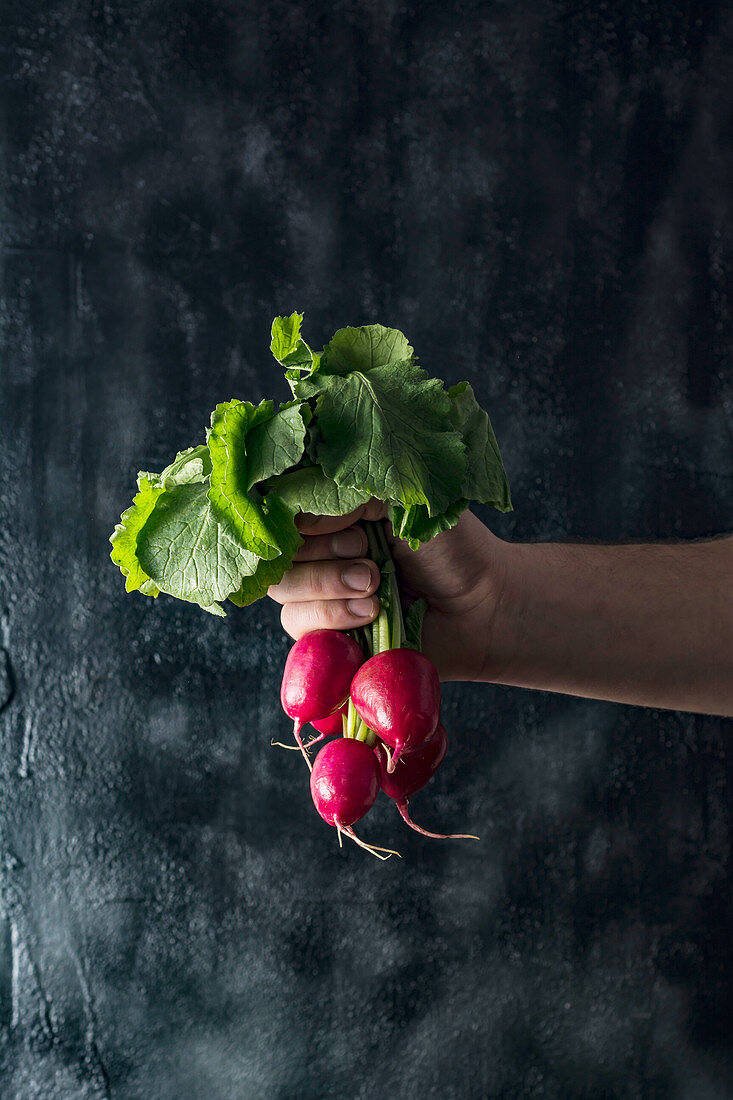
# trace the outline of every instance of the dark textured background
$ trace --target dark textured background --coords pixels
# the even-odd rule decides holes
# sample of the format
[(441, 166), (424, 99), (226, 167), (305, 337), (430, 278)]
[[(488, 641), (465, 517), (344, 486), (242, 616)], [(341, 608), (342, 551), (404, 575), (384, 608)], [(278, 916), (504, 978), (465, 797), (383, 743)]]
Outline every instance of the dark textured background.
[(311, 806), (301, 759), (269, 747), (287, 728), (277, 691), (288, 642), (269, 601), (219, 620), (166, 597), (126, 596), (106, 540), (142, 468), (160, 469), (178, 449), (201, 440), (209, 411), (220, 399), (288, 395), (267, 350), (272, 315), (304, 309), (307, 338), (318, 346), (340, 325), (378, 320), (405, 330), (429, 372), (472, 383), (493, 418), (513, 490), (515, 513), (486, 517), (500, 536), (522, 540), (698, 537), (733, 530), (733, 375), (730, 358), (733, 59), (731, 12), (716, 2), (370, 2), (4, 2), (1, 59), (2, 461), (0, 731), (0, 1095), (6, 1100), (109, 1097), (141, 1100), (509, 1098), (718, 1100), (733, 1095), (730, 867), (732, 722), (486, 685), (445, 687), (446, 724), (455, 732), (449, 761), (413, 810), (428, 827), (472, 827), (483, 843), (442, 845), (408, 835), (384, 799), (361, 828), (374, 842), (398, 842), (405, 859), (382, 865), (350, 845), (342, 852)]

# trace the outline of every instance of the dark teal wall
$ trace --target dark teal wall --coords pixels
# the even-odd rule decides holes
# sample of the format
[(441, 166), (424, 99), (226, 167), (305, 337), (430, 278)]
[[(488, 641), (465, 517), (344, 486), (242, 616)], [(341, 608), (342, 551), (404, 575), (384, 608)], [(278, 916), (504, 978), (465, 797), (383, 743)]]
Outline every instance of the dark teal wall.
[(400, 846), (404, 859), (382, 864), (352, 846), (343, 851), (311, 807), (302, 760), (269, 745), (288, 732), (277, 691), (288, 642), (268, 601), (217, 620), (174, 600), (126, 596), (106, 541), (142, 469), (158, 469), (202, 435), (211, 407), (228, 397), (288, 396), (267, 348), (273, 314), (304, 309), (308, 336), (317, 347), (340, 325), (379, 321), (405, 330), (427, 370), (453, 382), (467, 378), (492, 414), (516, 508), (506, 517), (481, 512), (501, 537), (523, 540), (699, 537), (733, 530), (733, 376), (731, 358), (733, 23), (725, 5), (665, 2), (364, 3), (79, 2), (2, 5), (1, 87), (0, 642), (0, 1094), (4, 1100), (338, 1100), (510, 1098), (699, 1100), (732, 1095), (730, 877), (732, 722), (486, 685), (447, 685), (443, 711), (454, 740), (445, 767), (412, 807), (426, 827), (478, 831), (481, 844), (437, 844), (405, 833), (392, 806), (381, 800), (362, 827), (365, 838)]

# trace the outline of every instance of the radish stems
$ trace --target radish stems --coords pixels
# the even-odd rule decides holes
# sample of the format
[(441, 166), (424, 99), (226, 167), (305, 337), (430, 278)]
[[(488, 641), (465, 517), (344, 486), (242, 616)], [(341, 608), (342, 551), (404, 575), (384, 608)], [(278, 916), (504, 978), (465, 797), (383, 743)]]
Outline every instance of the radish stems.
[(356, 639), (361, 646), (364, 653), (367, 658), (373, 656), (373, 650), (371, 638), (371, 631), (369, 628), (360, 626), (355, 633), (358, 635)]
[(354, 739), (358, 722), (360, 719), (351, 699), (350, 698), (348, 708), (343, 720), (344, 724), (344, 737)]
[(392, 633), (392, 648), (396, 649), (401, 647), (404, 635), (404, 631), (401, 605), (396, 580), (393, 572), (390, 576), (390, 600), (393, 614)]
[(362, 741), (370, 747), (373, 748), (377, 740), (377, 736), (375, 732), (367, 726), (363, 719), (359, 715), (359, 721), (355, 735), (356, 740)]
[(377, 531), (377, 537), (379, 541), (381, 551), (386, 560), (390, 561), (392, 560), (390, 547), (387, 541), (385, 530), (382, 522), (377, 521), (375, 524)]
[(369, 554), (379, 566), (381, 563), (380, 559), (384, 556), (379, 543), (375, 528), (378, 524), (374, 522), (367, 521), (365, 525), (368, 542)]
[(395, 568), (383, 524), (379, 521), (365, 522), (370, 555), (380, 569), (382, 579), (381, 592), (385, 593), (380, 598), (380, 615), (371, 625), (371, 656), (392, 648), (400, 648), (404, 642), (405, 634), (404, 621)]
[(376, 622), (376, 637), (375, 654), (383, 652), (390, 649), (390, 626), (386, 608), (382, 607)]
[(375, 526), (381, 554), (384, 560), (382, 572), (389, 576), (389, 598), (392, 640), (390, 648), (400, 648), (405, 635), (403, 615), (396, 578), (396, 572), (385, 530), (382, 522), (376, 522)]

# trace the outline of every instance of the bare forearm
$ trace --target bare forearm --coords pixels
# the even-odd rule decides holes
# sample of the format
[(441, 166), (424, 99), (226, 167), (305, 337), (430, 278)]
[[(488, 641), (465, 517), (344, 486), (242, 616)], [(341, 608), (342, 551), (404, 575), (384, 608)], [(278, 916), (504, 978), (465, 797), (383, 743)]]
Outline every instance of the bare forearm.
[(728, 537), (707, 542), (602, 546), (578, 544), (505, 544), (506, 579), (496, 608), (482, 678), (494, 682), (632, 704), (733, 716), (733, 539)]

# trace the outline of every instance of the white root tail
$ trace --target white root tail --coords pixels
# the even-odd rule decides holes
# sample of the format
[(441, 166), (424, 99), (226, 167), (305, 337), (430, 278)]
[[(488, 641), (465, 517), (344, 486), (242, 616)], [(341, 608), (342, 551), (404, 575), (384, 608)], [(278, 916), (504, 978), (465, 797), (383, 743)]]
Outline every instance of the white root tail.
[[(356, 835), (351, 827), (342, 826), (337, 824), (339, 831), (350, 837), (356, 844), (382, 861), (386, 861), (391, 855), (395, 855), (399, 858), (402, 858), (398, 851), (368, 844), (362, 840)], [(379, 853), (388, 853), (383, 855)]]
[(388, 748), (385, 744), (385, 748), (387, 751), (387, 774), (393, 774), (397, 765), (403, 754), (403, 746), (399, 745), (392, 749), (391, 754)]
[(321, 741), (328, 735), (322, 734), (307, 741), (301, 744), (291, 745), (276, 741), (271, 741), (271, 746), (277, 747), (281, 747), (288, 750), (297, 751), (301, 751), (301, 749), (309, 750), (312, 746)]
[(322, 733), (317, 736), (312, 738), (306, 743), (304, 745), (305, 749), (309, 749), (314, 745), (324, 740), (324, 739), (330, 735)]
[(403, 819), (409, 827), (418, 833), (424, 836), (435, 839), (472, 839), (479, 840), (479, 837), (471, 834), (439, 834), (424, 829), (413, 822), (409, 815), (408, 808), (408, 803), (396, 803), (398, 809)]

